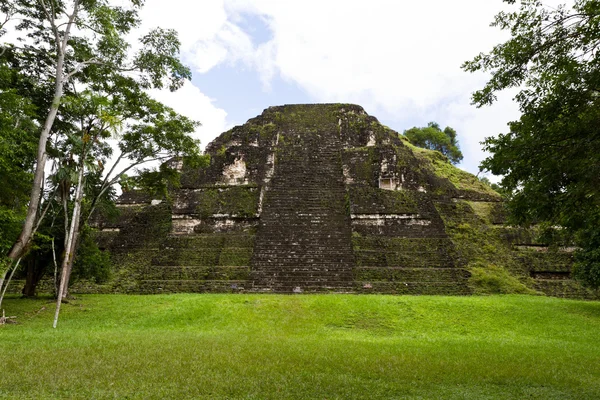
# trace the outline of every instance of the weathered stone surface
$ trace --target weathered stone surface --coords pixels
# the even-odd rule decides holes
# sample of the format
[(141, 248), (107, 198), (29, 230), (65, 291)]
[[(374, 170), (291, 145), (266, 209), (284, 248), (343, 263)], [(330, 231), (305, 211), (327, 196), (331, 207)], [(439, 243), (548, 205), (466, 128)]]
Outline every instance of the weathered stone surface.
[(81, 291), (153, 293), (170, 292), (278, 292), (291, 293), (324, 292), (421, 294), (472, 294), (469, 268), (486, 263), (503, 266), (529, 287), (554, 295), (589, 297), (590, 293), (569, 279), (571, 256), (567, 251), (537, 251), (535, 238), (530, 233), (503, 226), (504, 216), (499, 196), (475, 177), (453, 166), (439, 153), (417, 148), (364, 112), (360, 106), (345, 104), (273, 106), (243, 125), (224, 133), (206, 147), (212, 161), (206, 169), (189, 169), (184, 166), (180, 189), (171, 191), (169, 201), (134, 192), (125, 192), (119, 202), (122, 217), (116, 222), (99, 223), (98, 243), (112, 254), (117, 272), (114, 281), (95, 290), (85, 285)]

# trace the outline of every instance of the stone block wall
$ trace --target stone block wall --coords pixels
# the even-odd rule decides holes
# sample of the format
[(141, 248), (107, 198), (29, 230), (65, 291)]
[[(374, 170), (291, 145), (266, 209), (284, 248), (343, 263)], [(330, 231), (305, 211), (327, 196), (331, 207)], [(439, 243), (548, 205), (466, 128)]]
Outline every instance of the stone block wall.
[(165, 292), (269, 292), (292, 293), (323, 292), (463, 295), (473, 293), (470, 271), (477, 265), (500, 265), (525, 286), (552, 295), (590, 297), (589, 293), (570, 279), (570, 253), (566, 250), (550, 250), (529, 232), (505, 226), (501, 197), (473, 176), (453, 166), (439, 153), (417, 148), (355, 105), (343, 104), (273, 106), (257, 117), (221, 135), (207, 146), (211, 165), (200, 170), (182, 166), (181, 187), (170, 192), (168, 199), (155, 199), (136, 192), (125, 192), (120, 200), (121, 218), (115, 222), (100, 221), (98, 243), (111, 252), (115, 265), (115, 280), (98, 290), (112, 292), (157, 293)]

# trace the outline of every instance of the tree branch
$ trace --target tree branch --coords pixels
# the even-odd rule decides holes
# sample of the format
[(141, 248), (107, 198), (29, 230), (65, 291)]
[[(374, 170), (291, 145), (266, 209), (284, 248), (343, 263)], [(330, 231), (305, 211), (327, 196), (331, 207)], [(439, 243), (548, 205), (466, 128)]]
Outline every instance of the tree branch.
[[(135, 167), (148, 162), (159, 161), (167, 159), (171, 156), (166, 155), (161, 157), (157, 157), (153, 159), (141, 160), (132, 164), (125, 168), (121, 171), (112, 179), (108, 181), (110, 175), (114, 170), (117, 164), (116, 162), (111, 169), (111, 170), (105, 179), (101, 187), (102, 189), (93, 201), (93, 202), (88, 215), (86, 219), (86, 223), (88, 222), (91, 216), (95, 210), (97, 203), (97, 199), (101, 198), (112, 185), (118, 182), (118, 181), (126, 172)], [(118, 160), (120, 160), (123, 156), (122, 152)]]
[(14, 9), (11, 8), (6, 14), (4, 20), (4, 22), (0, 23), (0, 29), (4, 29), (2, 28), (11, 20), (13, 15), (14, 15)]
[(73, 11), (69, 18), (66, 30), (65, 29), (65, 34), (63, 38), (62, 47), (63, 51), (65, 50), (69, 39), (70, 33), (70, 31), (73, 25), (73, 23), (78, 14), (80, 1), (79, 0), (75, 0), (74, 3), (73, 7)]
[(84, 61), (78, 64), (71, 72), (67, 73), (64, 79), (67, 81), (76, 74), (80, 72), (81, 72), (81, 70), (87, 66), (95, 64), (98, 65), (104, 65), (105, 63), (96, 59), (89, 59), (91, 60)]
[(62, 49), (60, 45), (61, 42), (58, 28), (56, 25), (56, 14), (53, 2), (50, 0), (51, 12), (47, 5), (45, 0), (40, 0), (42, 7), (51, 26), (51, 28), (55, 38), (55, 46), (57, 53), (62, 54)]

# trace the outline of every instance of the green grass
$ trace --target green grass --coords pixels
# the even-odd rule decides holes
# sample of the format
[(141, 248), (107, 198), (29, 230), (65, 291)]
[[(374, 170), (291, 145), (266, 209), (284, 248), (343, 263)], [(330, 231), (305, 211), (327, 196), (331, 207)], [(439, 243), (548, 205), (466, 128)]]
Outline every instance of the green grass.
[(469, 282), (474, 294), (496, 294), (500, 293), (507, 294), (522, 294), (543, 295), (528, 287), (513, 275), (510, 274), (505, 268), (497, 266), (493, 264), (487, 264), (475, 263), (467, 269), (472, 273)]
[(16, 315), (19, 323), (0, 327), (0, 397), (25, 399), (56, 398), (111, 398), (150, 399), (154, 398), (335, 399), (386, 399), (390, 398), (441, 399), (595, 399), (600, 398), (600, 303), (529, 296), (437, 297), (322, 295), (288, 296), (266, 295), (179, 295), (148, 296), (86, 295), (64, 306), (58, 330), (51, 329), (53, 306), (49, 299), (33, 300), (8, 299), (5, 304), (7, 315)]

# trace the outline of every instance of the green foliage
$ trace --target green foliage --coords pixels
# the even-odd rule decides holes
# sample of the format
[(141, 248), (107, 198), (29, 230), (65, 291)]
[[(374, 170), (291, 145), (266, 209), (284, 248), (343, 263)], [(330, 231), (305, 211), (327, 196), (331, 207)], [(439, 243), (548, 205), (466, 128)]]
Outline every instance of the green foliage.
[(19, 71), (11, 67), (8, 54), (0, 54), (0, 188), (0, 252), (0, 257), (6, 255), (20, 233), (22, 221), (28, 202), (28, 196), (32, 179), (32, 170), (35, 159), (35, 152), (37, 141), (36, 133), (37, 127), (34, 119), (36, 110), (30, 99), (21, 95), (15, 86), (26, 85), (26, 78)]
[[(179, 61), (179, 42), (176, 31), (157, 28), (139, 38), (140, 45), (135, 53), (131, 53), (130, 33), (141, 24), (138, 15), (144, 1), (132, 0), (121, 6), (112, 5), (108, 0), (68, 2), (61, 1), (39, 2), (11, 0), (2, 9), (8, 19), (16, 22), (15, 33), (19, 39), (15, 45), (3, 45), (0, 49), (0, 102), (2, 114), (29, 116), (37, 124), (32, 135), (37, 138), (41, 125), (46, 119), (50, 103), (58, 103), (57, 119), (53, 121), (51, 133), (52, 141), (47, 147), (49, 160), (56, 160), (58, 168), (53, 184), (63, 184), (65, 194), (76, 182), (77, 170), (85, 169), (85, 173), (99, 173), (107, 178), (99, 183), (106, 190), (119, 180), (119, 175), (147, 161), (164, 161), (174, 156), (183, 156), (194, 163), (200, 156), (198, 141), (190, 136), (198, 124), (150, 97), (146, 90), (151, 88), (176, 90), (191, 78), (190, 70)], [(129, 160), (129, 166), (105, 172), (104, 167), (110, 157), (117, 161)], [(108, 144), (108, 139), (118, 139), (117, 148), (121, 154), (113, 155), (113, 147)], [(60, 88), (60, 96), (54, 98), (54, 92)], [(3, 127), (16, 125), (9, 120)], [(28, 151), (28, 146), (20, 146), (22, 152)], [(13, 107), (4, 107), (8, 100)], [(28, 126), (21, 122), (20, 130)], [(64, 55), (64, 63), (58, 62)]]
[[(509, 123), (510, 132), (486, 139), (483, 148), (493, 154), (482, 163), (483, 168), (504, 177), (501, 184), (509, 200), (508, 205), (513, 222), (525, 225), (541, 223), (564, 228), (572, 234), (583, 249), (577, 275), (587, 283), (596, 286), (600, 285), (600, 281), (593, 275), (596, 243), (587, 239), (597, 235), (600, 224), (600, 151), (600, 98), (598, 94), (600, 71), (596, 49), (600, 43), (600, 0), (576, 0), (571, 8), (563, 6), (556, 8), (545, 7), (540, 1), (522, 1), (515, 12), (500, 12), (492, 25), (511, 32), (510, 40), (496, 46), (487, 54), (480, 54), (462, 66), (468, 71), (491, 71), (491, 78), (484, 88), (474, 93), (473, 102), (479, 106), (490, 104), (496, 99), (496, 92), (517, 86), (520, 90), (515, 99), (519, 104), (522, 115), (519, 120)], [(515, 0), (504, 0), (512, 4)]]
[[(83, 205), (82, 226), (93, 213), (114, 214), (115, 185), (123, 175), (148, 162), (163, 162), (158, 170), (144, 170), (135, 182), (156, 192), (165, 192), (168, 185), (178, 185), (178, 172), (163, 163), (174, 157), (192, 166), (201, 166), (207, 161), (200, 155), (199, 142), (191, 136), (199, 123), (181, 115), (148, 95), (148, 89), (179, 89), (191, 76), (191, 72), (179, 59), (180, 42), (175, 31), (157, 28), (140, 37), (138, 47), (129, 43), (132, 34), (140, 25), (139, 13), (144, 1), (132, 0), (116, 5), (108, 0), (80, 1), (69, 2), (61, 0), (37, 1), (11, 0), (1, 5), (0, 36), (4, 34), (4, 21), (15, 21), (15, 44), (3, 44), (0, 49), (0, 185), (10, 187), (0, 195), (0, 251), (5, 255), (10, 242), (15, 242), (14, 228), (25, 215), (24, 205), (33, 204), (26, 221), (35, 222), (38, 198), (42, 199), (42, 208), (59, 198), (67, 203), (64, 207), (72, 215), (73, 203)], [(91, 248), (91, 239), (85, 237), (78, 241), (76, 230), (74, 243), (81, 243), (83, 252), (80, 256), (79, 269), (81, 276), (105, 279), (104, 265), (108, 257)], [(53, 166), (44, 193), (29, 199), (27, 193), (31, 186), (32, 165), (37, 167), (36, 179), (41, 180), (46, 158), (35, 159), (37, 139), (39, 154), (45, 153)], [(50, 207), (46, 219), (66, 221), (62, 202), (56, 207)], [(75, 198), (73, 189), (81, 183), (84, 197)], [(70, 215), (70, 223), (75, 227), (74, 216)], [(24, 242), (30, 239), (26, 232)]]
[[(0, 258), (5, 256), (9, 251), (20, 232), (21, 228), (22, 219), (24, 215), (24, 210), (20, 210), (16, 212), (13, 210), (0, 206), (0, 248), (1, 254)], [(4, 269), (0, 266), (0, 275)]]
[(180, 183), (180, 173), (175, 169), (171, 168), (165, 163), (156, 168), (152, 169), (142, 169), (137, 171), (137, 175), (132, 177), (126, 177), (125, 179), (121, 179), (120, 182), (124, 190), (140, 190), (144, 192), (159, 196), (168, 196), (168, 187), (179, 187)]
[(96, 283), (100, 284), (108, 281), (111, 275), (111, 264), (110, 255), (107, 251), (103, 251), (98, 248), (92, 228), (86, 227), (83, 231), (80, 237), (80, 241), (73, 267), (72, 277), (74, 281), (81, 279), (93, 280)]
[(600, 229), (594, 227), (592, 229), (583, 231), (579, 233), (582, 237), (578, 240), (582, 245), (582, 249), (581, 249), (575, 253), (575, 264), (573, 270), (573, 275), (589, 286), (596, 288), (600, 287)]
[(430, 122), (427, 127), (418, 128), (414, 127), (408, 130), (404, 131), (404, 136), (414, 145), (426, 149), (438, 151), (448, 158), (449, 161), (453, 164), (458, 164), (463, 158), (462, 152), (460, 151), (456, 131), (450, 127), (447, 127), (442, 131), (439, 125), (434, 122)]

